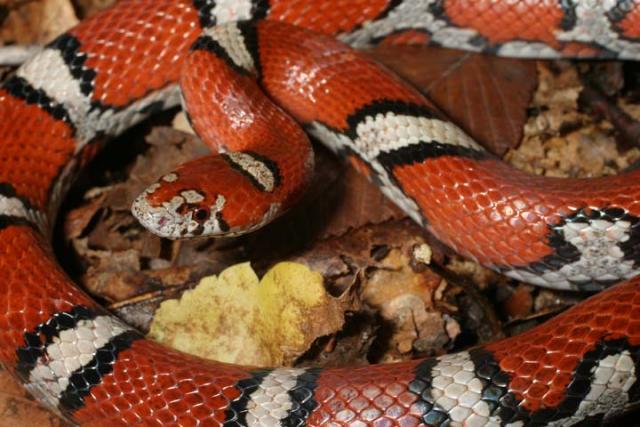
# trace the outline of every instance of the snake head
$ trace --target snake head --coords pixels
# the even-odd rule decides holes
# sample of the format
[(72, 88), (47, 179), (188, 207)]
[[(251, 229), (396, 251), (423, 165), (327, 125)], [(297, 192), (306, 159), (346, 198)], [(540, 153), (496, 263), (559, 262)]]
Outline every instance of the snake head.
[(220, 236), (230, 234), (229, 226), (222, 217), (222, 213), (226, 200), (223, 194), (210, 194), (201, 188), (198, 182), (190, 182), (188, 177), (181, 177), (180, 172), (176, 171), (165, 175), (139, 195), (132, 204), (132, 213), (144, 227), (158, 236), (173, 239)]
[[(137, 197), (132, 206), (132, 212), (142, 225), (153, 233), (162, 237), (173, 239), (204, 237), (218, 237), (235, 236), (253, 231), (269, 223), (295, 202), (306, 186), (306, 180), (296, 187), (280, 185), (280, 178), (276, 179), (268, 167), (258, 167), (261, 163), (247, 161), (241, 162), (236, 159), (246, 160), (244, 156), (250, 155), (241, 153), (234, 156), (227, 154), (206, 156), (187, 162), (173, 172), (163, 176)], [(309, 176), (307, 168), (298, 172), (302, 176)]]

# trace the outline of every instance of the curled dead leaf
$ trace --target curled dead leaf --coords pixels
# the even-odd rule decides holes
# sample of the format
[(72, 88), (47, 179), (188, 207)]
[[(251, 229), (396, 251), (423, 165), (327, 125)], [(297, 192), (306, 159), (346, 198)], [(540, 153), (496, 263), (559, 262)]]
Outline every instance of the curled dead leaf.
[(283, 262), (272, 267), (260, 281), (248, 262), (227, 268), (218, 275), (202, 279), (197, 287), (184, 293), (180, 299), (168, 300), (161, 304), (150, 327), (150, 337), (180, 350), (200, 356), (225, 362), (261, 366), (280, 366), (289, 364), (308, 349), (316, 338), (337, 332), (344, 325), (344, 313), (350, 305), (346, 298), (333, 298), (325, 291), (322, 275), (299, 263)]

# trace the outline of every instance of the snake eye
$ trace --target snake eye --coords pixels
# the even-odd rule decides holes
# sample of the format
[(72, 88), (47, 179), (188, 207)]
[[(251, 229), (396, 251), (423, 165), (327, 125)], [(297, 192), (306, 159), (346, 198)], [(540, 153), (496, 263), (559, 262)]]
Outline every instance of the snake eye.
[(197, 221), (202, 222), (208, 219), (210, 214), (210, 211), (206, 208), (197, 208), (194, 213), (194, 217)]

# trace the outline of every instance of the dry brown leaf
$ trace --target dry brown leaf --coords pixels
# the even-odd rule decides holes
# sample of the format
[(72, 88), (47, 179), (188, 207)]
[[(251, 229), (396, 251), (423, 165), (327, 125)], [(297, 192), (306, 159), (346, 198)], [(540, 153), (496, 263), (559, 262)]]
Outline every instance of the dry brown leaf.
[(342, 235), (350, 229), (355, 229), (366, 224), (378, 224), (393, 219), (398, 219), (406, 217), (405, 213), (400, 210), (396, 205), (383, 195), (380, 190), (352, 168), (347, 167), (336, 184), (330, 191), (336, 191), (339, 196), (335, 203), (331, 208), (331, 214), (323, 227), (323, 231), (319, 237), (324, 238)]
[(530, 286), (523, 285), (519, 285), (510, 296), (503, 304), (503, 308), (509, 319), (518, 319), (527, 316), (531, 311), (533, 307), (533, 299)]
[(0, 7), (4, 8), (6, 16), (0, 23), (0, 44), (16, 43), (21, 44), (42, 44), (48, 42), (74, 25), (78, 22), (71, 0), (51, 0), (29, 1), (6, 1)]
[(75, 0), (75, 4), (76, 4), (82, 17), (85, 18), (91, 16), (100, 11), (114, 4), (118, 0)]

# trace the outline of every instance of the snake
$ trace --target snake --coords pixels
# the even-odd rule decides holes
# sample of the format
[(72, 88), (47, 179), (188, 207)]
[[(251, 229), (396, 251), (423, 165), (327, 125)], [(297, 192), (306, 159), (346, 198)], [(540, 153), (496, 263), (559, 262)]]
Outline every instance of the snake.
[[(640, 188), (638, 171), (594, 179), (563, 179), (532, 176), (509, 166), (485, 150), (443, 115), (424, 95), (354, 48), (380, 44), (428, 44), (500, 55), (545, 58), (583, 58), (640, 59), (640, 1), (634, 0), (591, 1), (587, 0), (122, 0), (57, 37), (2, 82), (0, 95), (0, 361), (42, 405), (75, 424), (112, 426), (141, 425), (220, 426), (565, 426), (608, 421), (633, 409), (640, 400)], [(335, 368), (302, 367), (274, 368), (240, 366), (201, 359), (157, 344), (104, 309), (74, 284), (57, 262), (51, 246), (53, 224), (62, 199), (75, 178), (107, 142), (154, 113), (183, 104), (191, 124), (213, 152), (163, 175), (134, 201), (132, 211), (144, 227), (167, 239), (237, 235), (259, 228), (295, 204), (308, 185), (314, 164), (309, 135), (326, 145), (372, 181), (410, 217), (458, 253), (512, 278), (555, 289), (599, 292), (548, 321), (521, 334), (454, 354), (390, 364)]]

